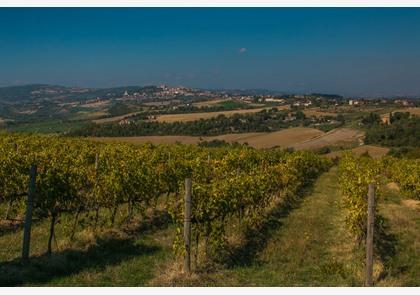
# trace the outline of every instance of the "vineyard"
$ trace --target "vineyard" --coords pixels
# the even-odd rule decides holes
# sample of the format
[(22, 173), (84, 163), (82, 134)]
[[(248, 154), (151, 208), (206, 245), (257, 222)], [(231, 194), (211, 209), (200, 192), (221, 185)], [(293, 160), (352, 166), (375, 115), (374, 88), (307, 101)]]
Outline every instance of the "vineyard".
[[(183, 250), (182, 236), (184, 181), (188, 177), (192, 178), (194, 196), (192, 209), (193, 231), (198, 246), (201, 239), (205, 241), (206, 255), (216, 257), (226, 245), (226, 228), (236, 222), (252, 226), (258, 223), (262, 212), (271, 205), (276, 198), (281, 198), (286, 202), (331, 165), (330, 161), (319, 157), (309, 152), (299, 152), (293, 153), (277, 150), (263, 152), (247, 148), (217, 149), (210, 149), (179, 145), (167, 146), (144, 145), (139, 147), (126, 144), (107, 144), (95, 143), (84, 140), (33, 136), (3, 135), (0, 139), (0, 196), (5, 209), (4, 220), (23, 220), (27, 188), (29, 181), (29, 166), (37, 165), (36, 190), (34, 201), (34, 219), (50, 219), (50, 233), (47, 245), (47, 253), (51, 253), (55, 226), (63, 214), (74, 216), (73, 228), (68, 233), (71, 238), (79, 226), (79, 216), (86, 216), (83, 226), (89, 226), (95, 229), (100, 223), (114, 226), (115, 216), (124, 210), (125, 222), (137, 215), (142, 216), (147, 209), (155, 207), (163, 202), (177, 227), (177, 237), (174, 243), (174, 251), (181, 254)], [(106, 212), (107, 221), (102, 220), (101, 212)]]
[[(356, 240), (360, 248), (365, 248), (367, 253), (372, 257), (369, 263), (367, 255), (366, 260), (366, 265), (373, 263), (373, 253), (375, 253), (376, 264), (379, 265), (379, 273), (385, 273), (392, 270), (392, 259), (397, 253), (397, 237), (389, 232), (389, 220), (382, 215), (378, 210), (384, 201), (384, 195), (387, 191), (387, 184), (394, 182), (399, 188), (401, 193), (405, 198), (420, 199), (420, 160), (414, 160), (398, 159), (390, 157), (384, 157), (381, 159), (374, 159), (364, 156), (358, 158), (348, 152), (341, 160), (339, 166), (339, 176), (340, 188), (343, 195), (343, 205), (346, 211), (346, 226)], [(373, 269), (366, 279), (372, 285)]]
[[(244, 146), (208, 148), (178, 144), (172, 145), (133, 145), (121, 143), (100, 143), (83, 139), (52, 136), (0, 134), (0, 210), (2, 225), (23, 225), (27, 208), (27, 200), (31, 168), (34, 181), (33, 222), (48, 223), (43, 244), (47, 256), (64, 249), (57, 247), (56, 232), (60, 229), (60, 238), (70, 242), (65, 245), (71, 248), (81, 231), (89, 231), (97, 235), (107, 230), (125, 228), (135, 220), (150, 221), (149, 215), (158, 212), (169, 216), (172, 241), (172, 253), (175, 263), (180, 264), (187, 251), (193, 256), (193, 271), (198, 271), (216, 265), (229, 265), (232, 260), (232, 250), (252, 232), (262, 232), (271, 212), (281, 204), (281, 208), (292, 208), (303, 196), (302, 192), (313, 184), (315, 180), (333, 166), (333, 161), (308, 151), (293, 152), (281, 149), (257, 150)], [(345, 221), (348, 230), (361, 245), (365, 241), (367, 203), (366, 199), (368, 183), (376, 184), (376, 202), (381, 202), (381, 187), (392, 180), (398, 184), (403, 195), (409, 198), (419, 199), (420, 167), (419, 162), (386, 157), (379, 160), (347, 154), (339, 161), (339, 184), (343, 197), (341, 201), (347, 213)], [(184, 196), (188, 195), (186, 179), (191, 179), (191, 243), (186, 246), (184, 226), (186, 210)], [(375, 228), (385, 230), (383, 218), (379, 214), (375, 221)], [(9, 260), (19, 258), (17, 253), (4, 256)], [(8, 283), (0, 278), (3, 285)]]
[[(347, 218), (347, 222), (350, 231), (352, 231), (356, 238), (360, 241), (365, 238), (367, 203), (366, 197), (368, 193), (368, 184), (375, 184), (377, 197), (376, 201), (381, 201), (381, 196), (383, 188), (388, 182), (394, 182), (398, 184), (404, 197), (420, 200), (420, 160), (397, 159), (392, 157), (385, 157), (381, 159), (373, 159), (369, 157), (362, 157), (358, 158), (351, 154), (347, 154), (340, 160), (340, 186), (343, 193), (343, 202), (348, 212)], [(377, 219), (376, 227), (380, 227), (381, 219)]]

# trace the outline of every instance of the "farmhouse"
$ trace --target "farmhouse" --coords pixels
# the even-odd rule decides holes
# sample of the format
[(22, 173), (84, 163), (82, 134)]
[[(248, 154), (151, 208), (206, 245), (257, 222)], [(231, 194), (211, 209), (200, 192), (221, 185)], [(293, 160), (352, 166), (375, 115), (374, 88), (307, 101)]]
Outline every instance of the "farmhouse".
[(388, 114), (386, 114), (382, 116), (381, 119), (382, 123), (388, 125), (390, 125), (390, 115)]

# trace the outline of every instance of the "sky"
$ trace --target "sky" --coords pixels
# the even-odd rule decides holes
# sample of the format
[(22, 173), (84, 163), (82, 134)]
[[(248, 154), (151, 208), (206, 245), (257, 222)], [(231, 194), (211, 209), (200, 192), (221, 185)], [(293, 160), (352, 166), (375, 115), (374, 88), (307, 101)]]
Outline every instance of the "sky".
[(420, 96), (420, 9), (416, 8), (0, 8), (0, 86), (6, 86), (39, 83), (87, 87), (108, 87), (130, 85), (180, 85), (189, 87), (239, 89), (268, 89), (301, 93), (315, 92), (334, 93), (349, 96)]

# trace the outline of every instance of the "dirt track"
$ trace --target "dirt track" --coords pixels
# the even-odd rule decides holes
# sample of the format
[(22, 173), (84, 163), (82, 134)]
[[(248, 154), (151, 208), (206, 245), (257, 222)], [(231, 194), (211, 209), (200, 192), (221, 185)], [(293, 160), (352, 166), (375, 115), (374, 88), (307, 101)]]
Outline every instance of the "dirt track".
[(364, 133), (360, 131), (354, 129), (346, 128), (339, 128), (333, 130), (318, 137), (305, 141), (296, 143), (291, 146), (297, 150), (314, 149), (324, 147), (322, 146), (337, 145), (343, 143), (348, 143), (352, 142), (357, 141), (363, 137)]

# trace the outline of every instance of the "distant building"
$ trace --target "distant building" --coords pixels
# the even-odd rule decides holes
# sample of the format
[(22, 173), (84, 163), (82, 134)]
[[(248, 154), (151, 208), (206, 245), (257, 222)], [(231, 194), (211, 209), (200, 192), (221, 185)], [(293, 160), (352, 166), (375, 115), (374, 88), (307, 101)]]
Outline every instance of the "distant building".
[(264, 101), (268, 102), (272, 102), (285, 103), (285, 100), (280, 98), (266, 98), (266, 100)]
[(411, 103), (407, 100), (395, 100), (395, 102), (393, 103), (399, 104), (405, 106), (409, 106), (413, 104)]
[(390, 115), (388, 114), (386, 114), (382, 116), (381, 119), (382, 123), (388, 125), (390, 124)]

